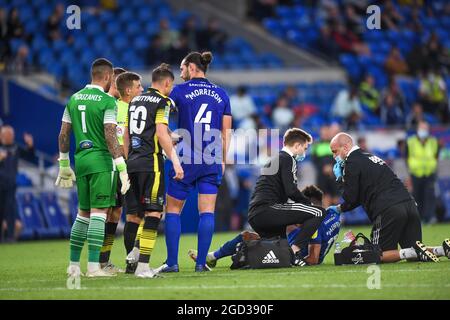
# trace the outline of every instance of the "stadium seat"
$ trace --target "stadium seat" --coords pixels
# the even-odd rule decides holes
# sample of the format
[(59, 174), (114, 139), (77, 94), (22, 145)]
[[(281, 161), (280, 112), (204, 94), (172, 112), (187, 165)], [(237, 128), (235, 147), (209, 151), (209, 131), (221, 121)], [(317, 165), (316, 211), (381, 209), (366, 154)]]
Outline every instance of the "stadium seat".
[(18, 192), (17, 195), (18, 212), (25, 229), (33, 231), (33, 237), (38, 239), (57, 238), (60, 236), (60, 230), (57, 228), (47, 228), (42, 220), (42, 216), (40, 207), (38, 202), (34, 196), (31, 192)]
[(70, 236), (70, 228), (68, 220), (68, 216), (64, 215), (58, 202), (57, 194), (54, 192), (43, 192), (40, 196), (40, 201), (43, 213), (44, 218), (46, 223), (49, 227), (60, 229), (61, 235), (67, 238)]

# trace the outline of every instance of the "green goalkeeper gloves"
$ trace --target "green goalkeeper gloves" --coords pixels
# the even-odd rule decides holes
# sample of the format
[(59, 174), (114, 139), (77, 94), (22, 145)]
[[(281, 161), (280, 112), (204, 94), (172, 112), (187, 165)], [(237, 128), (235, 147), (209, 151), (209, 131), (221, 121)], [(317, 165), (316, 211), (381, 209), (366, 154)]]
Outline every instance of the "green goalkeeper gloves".
[(58, 176), (54, 185), (63, 188), (72, 188), (73, 186), (73, 182), (76, 181), (76, 177), (73, 171), (70, 166), (70, 161), (68, 155), (68, 153), (60, 153), (60, 158), (58, 159), (59, 163), (59, 171)]

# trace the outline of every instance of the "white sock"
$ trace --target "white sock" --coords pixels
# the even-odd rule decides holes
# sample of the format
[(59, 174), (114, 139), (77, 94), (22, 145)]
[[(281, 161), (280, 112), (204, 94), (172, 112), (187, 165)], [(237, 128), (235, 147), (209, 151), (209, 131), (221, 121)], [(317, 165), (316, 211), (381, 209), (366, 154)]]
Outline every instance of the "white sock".
[(70, 266), (76, 266), (80, 267), (80, 262), (74, 262), (70, 261)]
[(96, 262), (88, 262), (88, 271), (91, 272), (95, 272), (99, 270), (100, 268), (100, 264)]
[(215, 257), (213, 252), (209, 252), (211, 253), (208, 253), (208, 257), (212, 260), (217, 260), (217, 258)]
[(404, 260), (405, 259), (412, 259), (417, 258), (417, 254), (415, 250), (412, 248), (405, 248), (407, 249), (403, 249), (399, 250), (400, 259)]
[(149, 266), (148, 263), (138, 262), (138, 265), (136, 270), (142, 271), (143, 270), (149, 270)]
[(433, 253), (438, 257), (446, 256), (445, 255), (445, 254), (444, 250), (442, 246), (438, 246), (440, 247), (434, 247), (432, 250)]

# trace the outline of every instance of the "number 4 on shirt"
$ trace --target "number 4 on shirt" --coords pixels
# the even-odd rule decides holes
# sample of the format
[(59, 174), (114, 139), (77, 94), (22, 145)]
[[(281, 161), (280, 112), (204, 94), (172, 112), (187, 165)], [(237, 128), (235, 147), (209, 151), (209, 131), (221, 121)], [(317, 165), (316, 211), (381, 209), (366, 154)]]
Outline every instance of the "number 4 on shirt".
[(202, 104), (199, 109), (194, 121), (196, 123), (205, 123), (205, 131), (209, 131), (210, 129), (211, 118), (212, 112), (210, 111), (205, 112), (208, 105), (209, 104)]

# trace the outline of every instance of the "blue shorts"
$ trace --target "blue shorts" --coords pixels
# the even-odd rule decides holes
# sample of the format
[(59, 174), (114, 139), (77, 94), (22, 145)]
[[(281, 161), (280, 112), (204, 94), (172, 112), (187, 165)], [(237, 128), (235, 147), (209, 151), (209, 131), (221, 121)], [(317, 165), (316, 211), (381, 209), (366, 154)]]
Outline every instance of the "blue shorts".
[(197, 187), (199, 194), (217, 194), (222, 178), (222, 166), (217, 164), (209, 165), (181, 164), (184, 171), (184, 178), (181, 180), (174, 180), (175, 173), (172, 167), (169, 171), (169, 178), (167, 194), (179, 200), (186, 200), (191, 190)]

